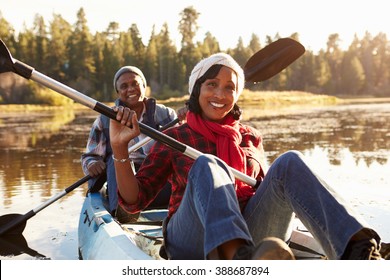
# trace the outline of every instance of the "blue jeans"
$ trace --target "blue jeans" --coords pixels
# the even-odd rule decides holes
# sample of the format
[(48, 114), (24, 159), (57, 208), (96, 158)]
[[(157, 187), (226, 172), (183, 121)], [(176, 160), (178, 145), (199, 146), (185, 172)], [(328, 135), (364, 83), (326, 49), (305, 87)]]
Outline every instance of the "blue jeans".
[(292, 221), (295, 213), (315, 238), (321, 245), (329, 259), (340, 259), (351, 237), (360, 230), (368, 227), (338, 195), (334, 190), (333, 190), (306, 165), (300, 153), (295, 151), (290, 151), (277, 158), (270, 168), (255, 194), (249, 201), (245, 208), (241, 213), (234, 188), (234, 177), (224, 163), (212, 156), (201, 156), (194, 163), (189, 173), (187, 186), (181, 203), (176, 213), (170, 219), (166, 229), (166, 248), (168, 255), (171, 259), (206, 259), (208, 254), (220, 245), (232, 239), (244, 239), (250, 244), (258, 244), (263, 238), (271, 236), (278, 237), (286, 241), (290, 238)]

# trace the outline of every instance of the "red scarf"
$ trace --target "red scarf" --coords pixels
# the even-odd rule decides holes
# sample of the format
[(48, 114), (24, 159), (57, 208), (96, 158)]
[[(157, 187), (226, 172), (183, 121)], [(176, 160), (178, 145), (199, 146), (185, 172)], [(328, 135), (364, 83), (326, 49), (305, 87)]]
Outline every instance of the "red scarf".
[[(187, 122), (191, 129), (202, 135), (208, 140), (214, 142), (216, 145), (217, 157), (221, 159), (231, 167), (245, 174), (246, 174), (246, 156), (240, 145), (242, 140), (242, 136), (239, 131), (239, 122), (233, 118), (230, 114), (226, 116), (222, 123), (218, 123), (205, 120), (198, 114), (191, 112), (187, 112)], [(253, 188), (238, 180), (236, 180), (236, 191), (239, 202), (243, 198), (247, 198), (253, 195)]]

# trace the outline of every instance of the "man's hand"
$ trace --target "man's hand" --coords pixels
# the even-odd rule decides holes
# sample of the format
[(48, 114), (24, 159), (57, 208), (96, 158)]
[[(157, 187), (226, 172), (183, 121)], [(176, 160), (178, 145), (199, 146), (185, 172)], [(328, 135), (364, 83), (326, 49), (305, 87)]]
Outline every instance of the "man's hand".
[(87, 170), (88, 170), (88, 174), (93, 177), (96, 177), (103, 173), (106, 168), (106, 165), (104, 161), (102, 160), (97, 160), (99, 161), (94, 161), (88, 165)]
[(187, 106), (183, 106), (185, 107), (178, 108), (176, 114), (177, 112), (178, 119), (179, 119), (181, 124), (186, 122), (186, 115), (188, 110)]

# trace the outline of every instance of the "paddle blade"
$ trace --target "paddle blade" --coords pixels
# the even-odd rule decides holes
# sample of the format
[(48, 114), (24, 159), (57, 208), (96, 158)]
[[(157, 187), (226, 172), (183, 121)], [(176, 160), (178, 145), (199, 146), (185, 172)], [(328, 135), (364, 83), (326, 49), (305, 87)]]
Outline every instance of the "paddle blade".
[(0, 41), (0, 73), (13, 72), (13, 60), (11, 55), (8, 49), (5, 44), (1, 39)]
[(245, 78), (245, 82), (259, 82), (264, 81), (272, 77), (277, 74), (283, 70), (298, 58), (305, 53), (305, 48), (298, 42), (290, 38), (283, 38), (271, 43), (256, 53), (249, 59), (244, 68)]
[(21, 247), (24, 248), (28, 246), (27, 242), (23, 235), (19, 234), (21, 235), (8, 235), (4, 237), (0, 237), (0, 255), (3, 256), (15, 256), (19, 255), (23, 253), (19, 248)]
[(13, 234), (22, 234), (23, 231), (26, 225), (26, 220), (24, 215), (18, 214), (9, 214), (1, 216), (0, 217), (0, 236), (4, 234), (6, 235)]
[(27, 242), (23, 235), (19, 234), (21, 235), (8, 235), (1, 237), (0, 238), (0, 256), (10, 257), (15, 256), (17, 256), (23, 254), (27, 254), (33, 257), (40, 259), (50, 259), (45, 256), (32, 249), (29, 247)]

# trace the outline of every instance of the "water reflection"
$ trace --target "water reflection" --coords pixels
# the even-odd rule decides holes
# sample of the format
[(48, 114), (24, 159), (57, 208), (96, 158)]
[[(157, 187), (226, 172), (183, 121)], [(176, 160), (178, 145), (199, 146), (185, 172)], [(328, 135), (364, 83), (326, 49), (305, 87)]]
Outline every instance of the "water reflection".
[(281, 151), (292, 149), (302, 151), (314, 149), (316, 145), (329, 150), (329, 163), (333, 165), (340, 165), (342, 160), (341, 153), (345, 147), (353, 154), (356, 162), (363, 160), (370, 166), (373, 162), (377, 162), (381, 164), (386, 164), (388, 160), (387, 153), (390, 149), (390, 110), (389, 105), (377, 104), (379, 105), (370, 105), (338, 106), (334, 107), (320, 108), (296, 114), (287, 114), (282, 117), (272, 117), (250, 118), (249, 122), (262, 131), (264, 138), (265, 150), (269, 152), (271, 162)]
[(27, 117), (25, 112), (11, 113), (3, 113), (0, 119), (0, 148), (9, 149), (23, 149), (35, 147), (39, 143), (41, 139), (47, 139), (63, 128), (63, 126), (69, 123), (75, 119), (75, 115), (72, 109), (64, 110), (50, 112), (31, 112), (27, 113)]
[(0, 125), (0, 185), (3, 190), (2, 203), (5, 207), (9, 206), (13, 203), (12, 197), (20, 186), (29, 187), (31, 191), (35, 191), (39, 192), (41, 197), (49, 197), (61, 187), (71, 184), (75, 176), (82, 176), (78, 159), (82, 151), (87, 131), (85, 123), (80, 123), (76, 121), (74, 111), (61, 111), (40, 113), (29, 113), (27, 117), (21, 113), (12, 113), (2, 114)]

